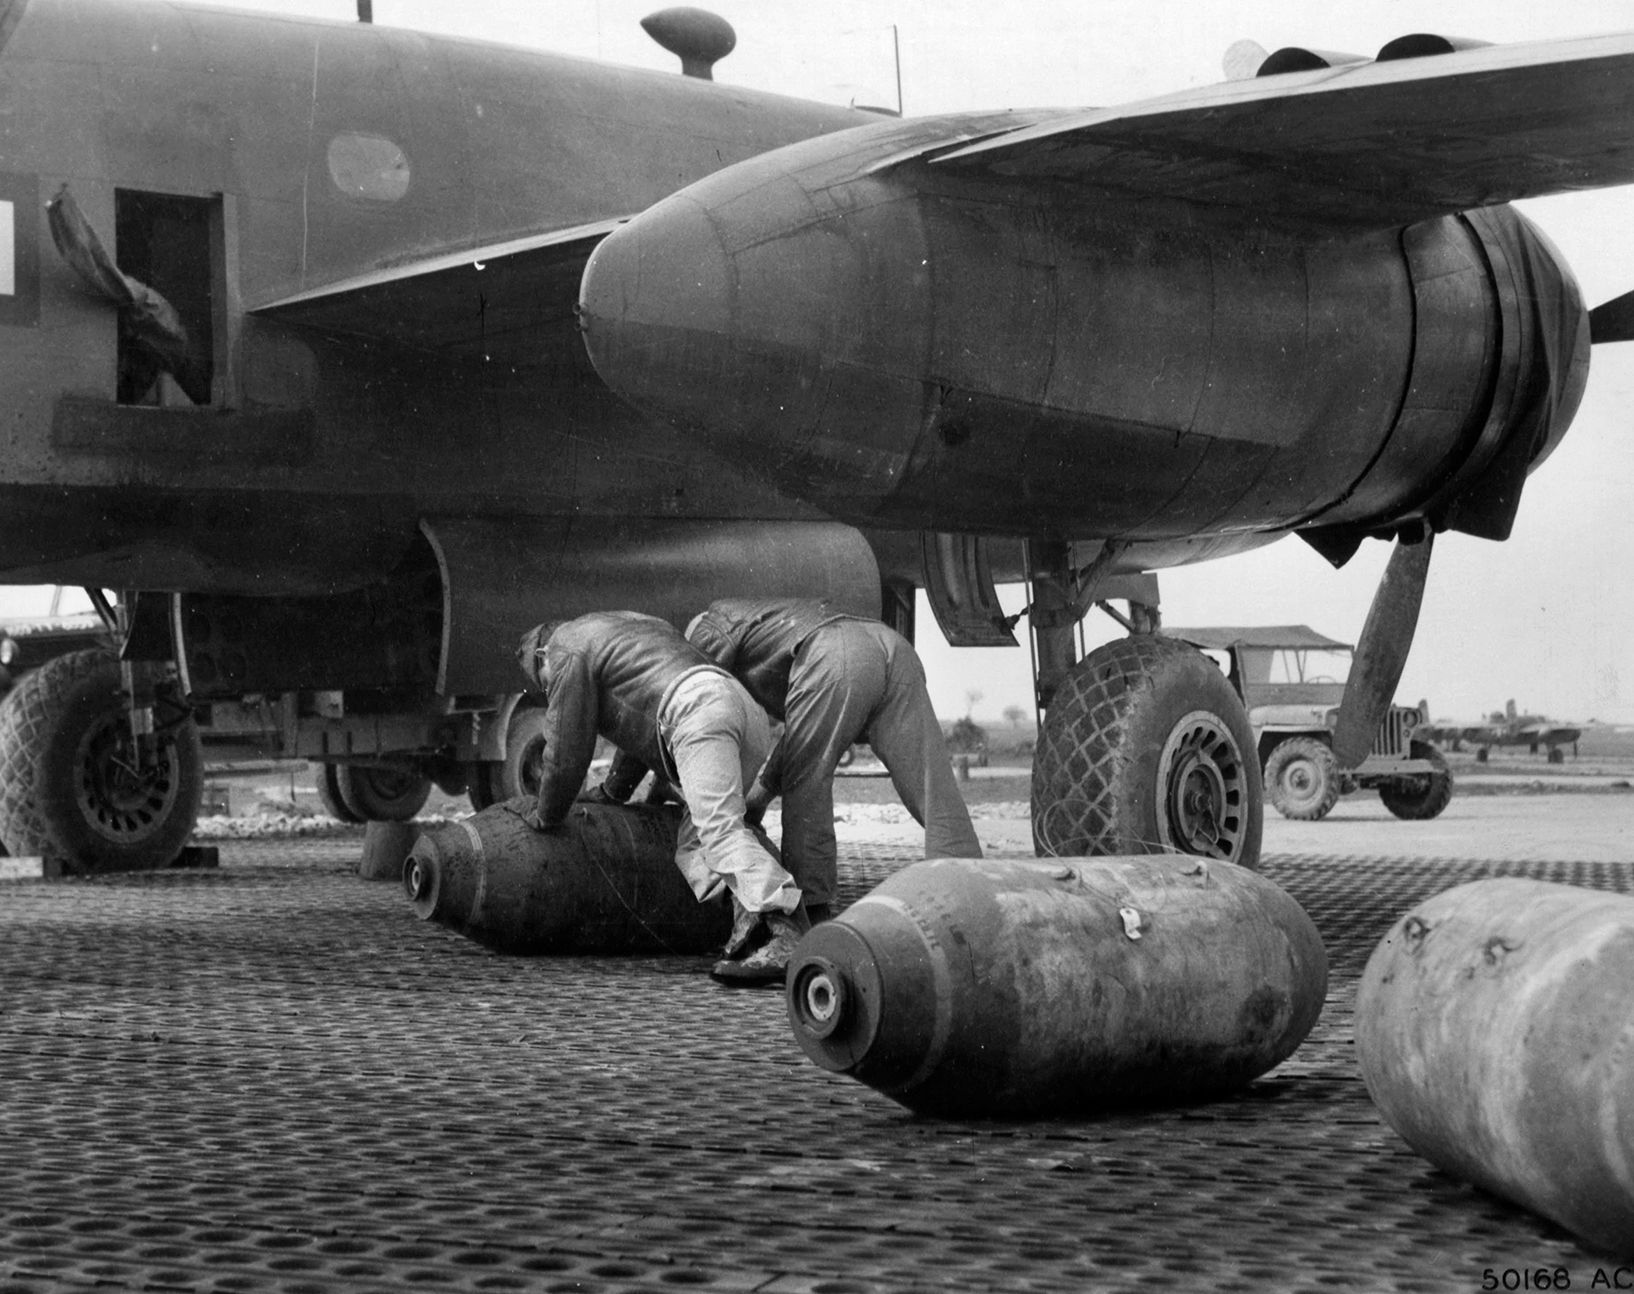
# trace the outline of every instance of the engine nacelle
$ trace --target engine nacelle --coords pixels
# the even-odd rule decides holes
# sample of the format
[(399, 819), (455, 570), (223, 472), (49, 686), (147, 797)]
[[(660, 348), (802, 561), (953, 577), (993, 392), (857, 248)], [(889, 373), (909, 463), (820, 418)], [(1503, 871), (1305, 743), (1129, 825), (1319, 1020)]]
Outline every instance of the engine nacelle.
[[(1313, 525), (1345, 531), (1388, 528), (1421, 518), (1487, 533), (1507, 531), (1519, 478), (1553, 444), (1575, 407), (1586, 369), (1587, 322), (1574, 282), (1539, 234), (1507, 207), (1374, 232), (1255, 221), (1181, 202), (1117, 201), (1076, 189), (944, 173), (899, 158), (994, 127), (989, 118), (876, 126), (798, 145), (724, 170), (659, 204), (604, 240), (585, 271), (580, 316), (595, 368), (617, 392), (798, 497), (856, 524), (1028, 535), (1047, 521), (1062, 536), (1161, 540)], [(1491, 498), (1481, 508), (1459, 510), (1470, 490)]]

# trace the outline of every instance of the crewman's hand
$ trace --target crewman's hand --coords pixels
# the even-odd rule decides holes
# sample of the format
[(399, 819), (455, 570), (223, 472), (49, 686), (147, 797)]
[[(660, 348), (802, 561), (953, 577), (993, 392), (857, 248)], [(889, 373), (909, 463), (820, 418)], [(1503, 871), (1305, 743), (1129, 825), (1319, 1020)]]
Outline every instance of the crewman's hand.
[(539, 808), (536, 806), (524, 811), (509, 809), (514, 813), (529, 827), (535, 831), (544, 832), (556, 830), (558, 824), (547, 824), (544, 820)]
[(581, 791), (576, 798), (577, 803), (586, 804), (613, 805), (618, 802), (612, 794), (608, 792), (604, 784), (598, 784)]
[(649, 805), (684, 804), (684, 799), (674, 785), (668, 779), (655, 774), (644, 802)]

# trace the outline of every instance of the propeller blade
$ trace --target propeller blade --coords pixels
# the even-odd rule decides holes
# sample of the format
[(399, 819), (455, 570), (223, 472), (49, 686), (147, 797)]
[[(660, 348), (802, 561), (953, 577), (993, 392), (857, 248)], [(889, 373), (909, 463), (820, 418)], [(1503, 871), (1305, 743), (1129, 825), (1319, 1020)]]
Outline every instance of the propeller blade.
[(1421, 541), (1411, 544), (1398, 542), (1376, 592), (1360, 637), (1334, 733), (1333, 748), (1336, 761), (1341, 768), (1354, 768), (1367, 757), (1384, 716), (1392, 702), (1412, 644), (1428, 572), (1433, 536), (1427, 533)]
[(1611, 342), (1634, 340), (1634, 292), (1628, 292), (1589, 311), (1591, 343), (1597, 344)]

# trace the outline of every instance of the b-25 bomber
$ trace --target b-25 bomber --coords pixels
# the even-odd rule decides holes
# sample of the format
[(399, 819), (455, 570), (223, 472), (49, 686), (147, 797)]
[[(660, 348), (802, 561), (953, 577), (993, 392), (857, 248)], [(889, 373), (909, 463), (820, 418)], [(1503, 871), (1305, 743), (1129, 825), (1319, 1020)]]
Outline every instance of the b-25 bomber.
[[(1507, 536), (1525, 478), (1564, 435), (1587, 379), (1590, 342), (1634, 335), (1627, 297), (1589, 313), (1562, 258), (1510, 200), (1634, 180), (1634, 35), (1500, 48), (1411, 35), (1359, 61), (1282, 49), (1243, 79), (1114, 108), (897, 119), (714, 84), (707, 67), (729, 44), (717, 19), (674, 10), (655, 24), (695, 75), (662, 74), (410, 31), (128, 0), (0, 0), (0, 580), (98, 589), (119, 653), (76, 652), (29, 675), (0, 709), (0, 841), (69, 870), (161, 865), (181, 849), (199, 804), (198, 728), (255, 701), (277, 716), (283, 753), (321, 761), (330, 802), (356, 819), (412, 815), (433, 782), (482, 804), (522, 789), (539, 719), (515, 676), (510, 646), (529, 623), (611, 606), (684, 619), (723, 594), (817, 594), (908, 628), (919, 587), (954, 645), (1014, 643), (993, 583), (1026, 578), (1043, 724), (1033, 779), (1037, 847), (1070, 854), (1173, 848), (1251, 863), (1259, 850), (1262, 786), (1243, 704), (1206, 658), (1162, 634), (1155, 572), (1299, 535), (1337, 564), (1372, 536), (1397, 544), (1359, 645), (1333, 745), (1343, 763), (1365, 756), (1409, 648), (1435, 532)], [(1130, 636), (1077, 659), (1076, 622), (1115, 601)]]
[(1544, 715), (1519, 713), (1512, 698), (1503, 710), (1491, 712), (1485, 722), (1465, 725), (1443, 724), (1435, 727), (1436, 739), (1445, 742), (1457, 751), (1467, 744), (1475, 748), (1477, 761), (1486, 762), (1493, 747), (1526, 746), (1530, 754), (1536, 755), (1542, 747), (1550, 764), (1564, 763), (1564, 746), (1573, 746), (1574, 756), (1583, 728), (1551, 720)]

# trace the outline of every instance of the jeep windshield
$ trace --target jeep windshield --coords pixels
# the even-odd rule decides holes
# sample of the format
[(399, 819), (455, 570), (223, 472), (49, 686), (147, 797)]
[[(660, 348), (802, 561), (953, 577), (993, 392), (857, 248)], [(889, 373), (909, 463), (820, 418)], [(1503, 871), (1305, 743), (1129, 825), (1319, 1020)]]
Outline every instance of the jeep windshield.
[(1264, 682), (1274, 684), (1311, 683), (1346, 683), (1352, 663), (1352, 652), (1348, 650), (1302, 649), (1282, 648), (1272, 650)]

